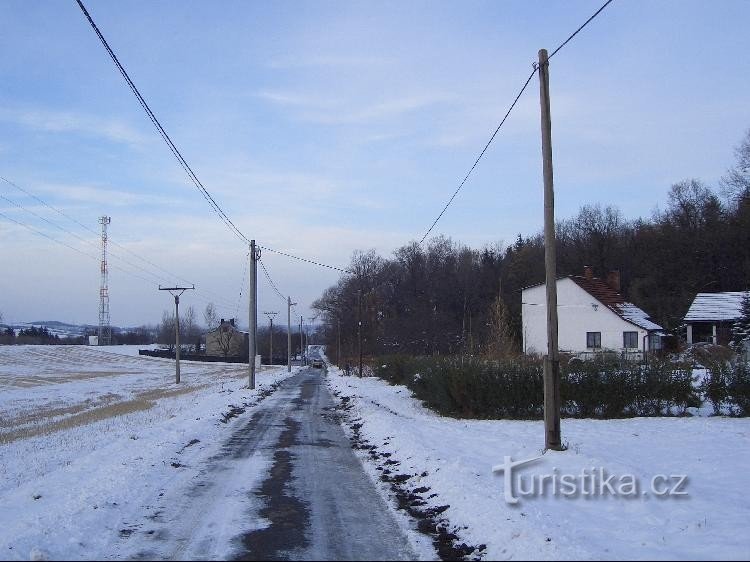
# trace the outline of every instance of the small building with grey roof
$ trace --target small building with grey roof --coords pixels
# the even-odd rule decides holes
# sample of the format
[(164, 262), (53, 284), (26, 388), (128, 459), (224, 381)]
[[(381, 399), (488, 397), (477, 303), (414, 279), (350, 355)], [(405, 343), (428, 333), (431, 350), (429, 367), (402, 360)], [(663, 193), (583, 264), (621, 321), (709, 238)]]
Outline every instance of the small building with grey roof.
[(719, 345), (728, 345), (732, 338), (732, 326), (740, 318), (742, 300), (750, 291), (736, 291), (734, 292), (702, 293), (697, 294), (684, 318), (684, 323), (686, 327), (686, 338), (688, 344), (700, 343), (704, 342)]

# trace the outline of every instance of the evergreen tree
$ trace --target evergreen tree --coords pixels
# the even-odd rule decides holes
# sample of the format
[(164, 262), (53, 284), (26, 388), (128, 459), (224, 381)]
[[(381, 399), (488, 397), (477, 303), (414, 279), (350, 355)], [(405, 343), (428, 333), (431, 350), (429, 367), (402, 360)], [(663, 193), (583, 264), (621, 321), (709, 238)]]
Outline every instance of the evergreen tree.
[(742, 349), (744, 342), (750, 341), (750, 292), (746, 292), (743, 298), (740, 311), (741, 315), (734, 324), (732, 330), (733, 336), (731, 344), (732, 348), (739, 353)]

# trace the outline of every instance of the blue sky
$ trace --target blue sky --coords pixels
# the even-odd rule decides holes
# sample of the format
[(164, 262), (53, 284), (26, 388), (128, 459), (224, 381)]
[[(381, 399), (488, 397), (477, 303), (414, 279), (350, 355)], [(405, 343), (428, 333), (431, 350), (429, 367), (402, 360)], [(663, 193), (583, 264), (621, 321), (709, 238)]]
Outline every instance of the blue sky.
[[(539, 48), (553, 49), (598, 8), (602, 1), (552, 2), (108, 2), (89, 0), (86, 4), (113, 49), (203, 183), (244, 233), (269, 246), (345, 267), (354, 250), (373, 248), (384, 254), (413, 239), (419, 239), (467, 171), (529, 73)], [(220, 314), (247, 319), (245, 294), (239, 299), (246, 250), (217, 219), (157, 135), (73, 1), (4, 1), (0, 6), (0, 174), (96, 230), (98, 215), (111, 215), (111, 239), (197, 286), (201, 292), (182, 300), (201, 312), (208, 299), (224, 306)], [(665, 201), (670, 184), (692, 176), (714, 185), (733, 161), (733, 150), (750, 125), (747, 23), (750, 19), (750, 1), (656, 2), (617, 0), (551, 61), (554, 160), (558, 218), (572, 216), (583, 203), (615, 204), (630, 218), (648, 215)], [(537, 232), (543, 223), (537, 82), (535, 78), (481, 163), (435, 231), (476, 247)], [(97, 262), (0, 218), (0, 310), (8, 321), (48, 319), (96, 323), (99, 275)], [(116, 268), (134, 269), (114, 257), (110, 280), (112, 323), (123, 326), (157, 321), (171, 302), (153, 286)], [(301, 313), (338, 275), (267, 253), (263, 258), (281, 291), (299, 301)], [(0, 212), (94, 255), (97, 238), (1, 181), (0, 194), (78, 233), (91, 243), (87, 245), (0, 199)], [(260, 310), (286, 311), (260, 275)]]

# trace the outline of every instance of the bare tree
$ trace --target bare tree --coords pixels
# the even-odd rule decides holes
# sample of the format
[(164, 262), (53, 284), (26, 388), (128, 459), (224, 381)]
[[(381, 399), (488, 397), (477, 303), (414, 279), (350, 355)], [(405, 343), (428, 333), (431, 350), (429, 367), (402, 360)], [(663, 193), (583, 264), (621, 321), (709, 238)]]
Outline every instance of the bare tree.
[(736, 165), (729, 169), (726, 175), (722, 178), (721, 183), (722, 190), (727, 199), (735, 203), (735, 204), (744, 199), (750, 198), (750, 128), (746, 133), (744, 138), (735, 151), (736, 161)]
[(194, 307), (192, 305), (186, 308), (185, 315), (181, 317), (181, 334), (184, 334), (184, 342), (189, 345), (195, 345), (196, 349), (196, 353), (199, 349), (200, 343), (200, 332), (196, 323)]
[(219, 325), (219, 318), (217, 313), (213, 302), (209, 302), (206, 307), (203, 314), (205, 323), (208, 330), (212, 330), (216, 329)]
[(173, 314), (165, 310), (163, 311), (162, 320), (159, 326), (157, 341), (160, 344), (168, 346), (170, 351), (174, 350), (175, 344), (175, 319)]

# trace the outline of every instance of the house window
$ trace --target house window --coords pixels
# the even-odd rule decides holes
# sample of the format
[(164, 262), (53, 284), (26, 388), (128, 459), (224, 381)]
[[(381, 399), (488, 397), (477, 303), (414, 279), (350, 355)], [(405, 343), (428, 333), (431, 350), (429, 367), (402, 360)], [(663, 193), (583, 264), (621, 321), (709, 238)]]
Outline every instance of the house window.
[(626, 349), (638, 349), (638, 332), (634, 331), (624, 331), (623, 334), (623, 347)]
[(601, 332), (587, 332), (587, 348), (601, 348)]

